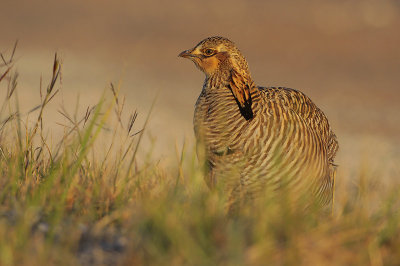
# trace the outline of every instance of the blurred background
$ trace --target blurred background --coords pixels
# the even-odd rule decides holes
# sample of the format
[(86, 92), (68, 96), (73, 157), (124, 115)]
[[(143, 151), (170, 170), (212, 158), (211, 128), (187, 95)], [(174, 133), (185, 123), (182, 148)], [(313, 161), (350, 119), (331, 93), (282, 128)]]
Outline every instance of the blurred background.
[(51, 132), (63, 131), (57, 123), (65, 120), (57, 111), (63, 103), (72, 113), (79, 97), (79, 112), (84, 113), (87, 105), (95, 104), (110, 83), (121, 84), (121, 94), (126, 96), (126, 108), (129, 113), (137, 108), (139, 114), (137, 128), (142, 124), (154, 99), (158, 96), (146, 136), (147, 144), (154, 143), (154, 155), (163, 159), (175, 153), (175, 142), (180, 147), (183, 143), (194, 144), (192, 121), (194, 104), (201, 90), (204, 77), (190, 61), (177, 57), (178, 53), (195, 45), (204, 38), (215, 35), (225, 36), (234, 41), (246, 57), (256, 84), (264, 86), (286, 86), (303, 91), (325, 112), (339, 139), (340, 149), (337, 159), (342, 176), (352, 176), (365, 167), (381, 176), (399, 177), (400, 167), (400, 1), (379, 0), (351, 1), (308, 0), (252, 1), (229, 0), (217, 1), (148, 1), (106, 0), (31, 1), (1, 0), (0, 23), (0, 52), (8, 56), (11, 52), (15, 41), (19, 40), (16, 56), (16, 68), (19, 73), (19, 96), (23, 108), (28, 109), (40, 103), (39, 90), (41, 74), (45, 83), (49, 80), (54, 53), (58, 51), (63, 61), (62, 89), (50, 107), (55, 112), (46, 112), (47, 125)]

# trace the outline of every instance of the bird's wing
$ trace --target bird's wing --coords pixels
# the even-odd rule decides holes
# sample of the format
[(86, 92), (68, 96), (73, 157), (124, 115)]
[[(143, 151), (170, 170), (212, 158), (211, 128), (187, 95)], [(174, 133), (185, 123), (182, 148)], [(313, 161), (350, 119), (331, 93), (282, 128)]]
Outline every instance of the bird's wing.
[(241, 182), (247, 185), (249, 190), (256, 190), (266, 184), (273, 190), (285, 185), (295, 186), (299, 187), (298, 183), (307, 184), (306, 179), (315, 182), (323, 177), (326, 172), (326, 151), (322, 146), (320, 141), (313, 130), (309, 127), (307, 123), (300, 115), (287, 105), (278, 97), (268, 97), (260, 104), (255, 106), (258, 110), (253, 122), (255, 123), (242, 135), (243, 143), (243, 150), (246, 157), (247, 164), (242, 173)]
[(270, 189), (275, 190), (283, 185), (287, 185), (300, 191), (308, 191), (303, 187), (311, 185), (315, 189), (314, 194), (324, 193), (321, 198), (330, 193), (334, 174), (333, 158), (337, 149), (337, 143), (336, 138), (330, 128), (327, 120), (323, 113), (317, 108), (307, 96), (294, 90), (278, 88), (268, 88), (262, 91), (262, 101), (256, 101), (253, 105), (256, 115), (247, 129), (242, 135), (243, 145), (242, 149), (246, 164), (241, 173), (240, 183), (236, 186), (239, 192), (241, 186), (245, 186), (247, 191), (251, 194), (255, 194), (266, 185)]
[(315, 133), (315, 134), (321, 138), (321, 140), (326, 146), (328, 157), (329, 162), (333, 163), (333, 161), (338, 149), (338, 145), (337, 138), (330, 126), (327, 118), (323, 112), (311, 101), (311, 99), (301, 92), (293, 89), (285, 88), (279, 88), (280, 96), (283, 100), (286, 105), (299, 115)]

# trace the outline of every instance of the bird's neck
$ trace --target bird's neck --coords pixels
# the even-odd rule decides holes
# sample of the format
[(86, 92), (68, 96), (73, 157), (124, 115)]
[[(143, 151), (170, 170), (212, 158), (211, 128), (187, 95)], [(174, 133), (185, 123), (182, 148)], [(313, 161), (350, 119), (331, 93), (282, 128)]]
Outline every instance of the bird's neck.
[(228, 85), (230, 76), (228, 71), (219, 71), (221, 72), (210, 74), (212, 75), (206, 75), (206, 77), (204, 83), (204, 88), (207, 90), (217, 90), (225, 87)]
[[(204, 84), (204, 88), (208, 90), (214, 90), (224, 88), (228, 86), (232, 79), (232, 69), (228, 69), (224, 70), (223, 69), (211, 74), (207, 74), (205, 78)], [(249, 87), (254, 86), (255, 88), (254, 82), (252, 81), (250, 73), (248, 71), (242, 74), (246, 76), (246, 77), (249, 82)]]

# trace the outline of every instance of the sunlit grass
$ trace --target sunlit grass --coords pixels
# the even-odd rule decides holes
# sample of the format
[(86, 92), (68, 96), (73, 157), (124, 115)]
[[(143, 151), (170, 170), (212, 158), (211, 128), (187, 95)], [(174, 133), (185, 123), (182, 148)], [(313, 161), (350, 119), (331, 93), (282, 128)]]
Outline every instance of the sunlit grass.
[[(136, 132), (132, 129), (138, 113), (133, 113), (126, 122), (122, 117), (124, 100), (118, 96), (118, 86), (111, 85), (108, 97), (102, 97), (95, 106), (89, 107), (83, 117), (71, 116), (64, 110), (59, 113), (69, 121), (59, 142), (50, 146), (43, 131), (43, 116), (47, 104), (57, 93), (57, 84), (61, 66), (56, 55), (49, 85), (42, 90), (41, 105), (32, 108), (28, 115), (32, 122), (27, 124), (19, 110), (17, 76), (11, 58), (2, 60), (0, 87), (7, 90), (0, 115), (0, 265), (77, 265), (105, 264), (138, 265), (144, 264), (163, 265), (348, 265), (400, 265), (400, 186), (393, 182), (389, 186), (379, 178), (379, 173), (370, 174), (366, 165), (356, 178), (338, 175), (338, 180), (359, 180), (354, 183), (338, 182), (334, 215), (322, 215), (316, 210), (303, 211), (286, 204), (284, 194), (244, 208), (236, 217), (227, 217), (224, 201), (219, 193), (208, 191), (192, 148), (184, 147), (178, 154), (175, 168), (165, 169), (153, 162), (151, 156), (143, 156), (142, 163), (138, 162), (138, 148), (146, 125)], [(97, 154), (95, 143), (106, 143), (99, 133), (104, 130), (110, 131), (112, 140), (105, 154)]]

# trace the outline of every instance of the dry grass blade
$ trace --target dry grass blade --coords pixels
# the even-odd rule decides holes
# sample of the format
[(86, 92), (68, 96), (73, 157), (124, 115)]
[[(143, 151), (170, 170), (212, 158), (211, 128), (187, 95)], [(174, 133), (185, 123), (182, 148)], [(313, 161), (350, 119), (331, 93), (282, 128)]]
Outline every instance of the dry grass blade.
[(137, 118), (138, 114), (137, 110), (135, 110), (133, 114), (130, 115), (128, 122), (127, 131), (128, 136), (132, 130), (134, 124)]
[(52, 100), (57, 94), (59, 91), (60, 90), (56, 90), (49, 98), (46, 102), (45, 104), (46, 104)]
[(90, 108), (88, 105), (84, 118), (84, 126), (85, 126), (90, 117), (90, 116), (95, 109), (96, 107), (96, 105)]
[(118, 95), (117, 97), (117, 92), (115, 90), (113, 83), (109, 84), (112, 85), (110, 87), (117, 105), (119, 104)]
[[(69, 125), (67, 125), (60, 122), (55, 122), (56, 124), (65, 128), (69, 129), (73, 128)], [(68, 135), (70, 134), (66, 134), (64, 135)]]
[(39, 90), (41, 102), (43, 102), (42, 86), (42, 83), (43, 79), (41, 74), (40, 79), (40, 83)]
[(9, 72), (11, 68), (10, 66), (2, 75), (0, 78), (0, 82), (4, 79)]
[(9, 115), (6, 119), (1, 122), (2, 126), (1, 125), (0, 132), (6, 124), (10, 121), (11, 121), (16, 117), (18, 117), (18, 112), (16, 112), (14, 113)]
[(14, 44), (12, 52), (10, 57), (7, 61), (5, 58), (3, 54), (1, 53), (0, 52), (0, 56), (3, 62), (3, 65), (1, 66), (9, 66), (12, 62), (14, 58), (15, 53), (17, 48), (18, 42), (18, 40), (16, 40), (16, 42)]
[(128, 136), (133, 137), (141, 133), (144, 129), (142, 129), (138, 131)]
[(16, 50), (18, 44), (18, 40), (15, 41), (17, 42), (15, 42), (11, 56), (8, 62), (9, 65), (13, 60)]
[(150, 117), (151, 114), (155, 105), (155, 103), (157, 99), (158, 93), (157, 95), (154, 99), (151, 106), (145, 121), (143, 127), (143, 128), (139, 135), (139, 139), (138, 140), (134, 151), (130, 161), (128, 167), (126, 174), (126, 176), (127, 178), (130, 174), (133, 163), (134, 164), (136, 157), (137, 151), (138, 153), (139, 146), (147, 125), (149, 121)]
[(175, 150), (178, 162), (179, 162), (178, 170), (178, 174), (176, 178), (175, 188), (175, 192), (178, 187), (179, 183), (183, 181), (184, 176), (183, 171), (183, 162), (185, 157), (186, 143), (185, 141), (182, 146), (181, 152), (179, 155), (178, 146), (176, 142), (175, 143)]
[(85, 115), (80, 119), (76, 121), (70, 117), (64, 107), (63, 105), (61, 108), (62, 109), (57, 111), (73, 125), (69, 126), (58, 122), (55, 124), (57, 124), (64, 127), (69, 129), (69, 131), (65, 133), (63, 137), (60, 141), (56, 146), (58, 151), (67, 137), (68, 138), (73, 132), (77, 132), (80, 137), (79, 125), (80, 126), (83, 122), (83, 128), (89, 120), (90, 116), (92, 113), (97, 107), (97, 105), (92, 106), (94, 107), (87, 107)]
[(119, 94), (119, 86), (117, 91), (113, 84), (112, 82), (110, 88), (113, 94), (115, 102), (115, 113), (119, 123), (122, 128), (124, 128), (124, 126), (122, 122), (122, 118), (121, 118), (125, 104), (125, 96), (123, 99), (121, 104), (120, 105)]
[(79, 122), (77, 123), (71, 118), (70, 117), (67, 113), (63, 106), (62, 105), (61, 110), (58, 110), (58, 113), (62, 115), (65, 118), (72, 124), (75, 126), (78, 124), (79, 124)]
[(53, 65), (52, 78), (50, 84), (47, 89), (46, 94), (42, 102), (39, 115), (38, 116), (34, 127), (29, 138), (29, 141), (32, 141), (34, 136), (36, 135), (37, 130), (39, 126), (42, 122), (43, 112), (45, 107), (54, 97), (59, 91), (60, 90), (56, 90), (53, 94), (54, 87), (57, 80), (59, 76), (61, 69), (60, 61), (57, 55), (57, 53), (55, 53), (54, 61)]
[(41, 104), (34, 107), (27, 112), (27, 114), (29, 114), (39, 109), (42, 105)]
[(0, 66), (7, 66), (8, 65), (2, 53), (0, 53), (0, 56), (3, 62), (3, 65)]
[(17, 79), (18, 81), (18, 76), (19, 76), (18, 72), (14, 72), (16, 73), (12, 76), (11, 82), (7, 89), (8, 90), (7, 93), (7, 99), (10, 99), (14, 93), (16, 89), (18, 84)]
[[(50, 84), (47, 89), (47, 93), (50, 94), (54, 88), (54, 86), (58, 78), (60, 71), (59, 62), (57, 61), (54, 62), (54, 66), (53, 68), (55, 72), (53, 72), (53, 76)], [(58, 60), (57, 56), (55, 59), (56, 60)]]

